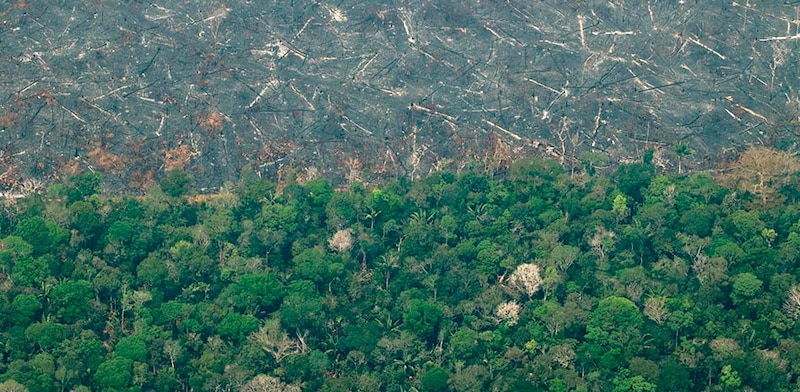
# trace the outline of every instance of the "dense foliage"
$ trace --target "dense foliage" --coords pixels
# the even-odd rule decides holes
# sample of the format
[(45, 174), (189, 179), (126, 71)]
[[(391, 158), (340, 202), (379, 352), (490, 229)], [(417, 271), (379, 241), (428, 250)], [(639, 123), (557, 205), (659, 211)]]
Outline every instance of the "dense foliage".
[(800, 206), (794, 202), (800, 195), (795, 175), (761, 184), (772, 189), (768, 195), (718, 183), (704, 172), (681, 176), (658, 174), (649, 161), (622, 166), (608, 175), (572, 175), (550, 160), (519, 160), (504, 177), (440, 172), (415, 182), (400, 180), (369, 190), (358, 184), (336, 191), (322, 179), (276, 186), (247, 173), (216, 196), (192, 196), (191, 178), (175, 172), (144, 197), (98, 197), (99, 178), (89, 175), (50, 188), (46, 194), (3, 203), (0, 215), (0, 309), (2, 390), (195, 391), (230, 390), (257, 391), (410, 391), (662, 391), (797, 390), (800, 371)]

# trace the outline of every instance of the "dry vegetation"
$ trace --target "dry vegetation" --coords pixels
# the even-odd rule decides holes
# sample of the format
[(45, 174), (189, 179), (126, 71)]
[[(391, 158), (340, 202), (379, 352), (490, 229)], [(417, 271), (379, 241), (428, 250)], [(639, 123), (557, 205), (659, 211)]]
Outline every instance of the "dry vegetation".
[(195, 120), (198, 125), (203, 129), (207, 131), (219, 131), (223, 129), (224, 123), (223, 117), (218, 111), (212, 110), (205, 113), (200, 113), (196, 115)]
[(183, 169), (188, 165), (192, 157), (191, 151), (188, 145), (182, 144), (178, 146), (164, 151), (163, 167), (166, 172), (177, 169)]
[(109, 152), (101, 147), (98, 146), (88, 152), (87, 156), (92, 164), (103, 171), (113, 173), (122, 171), (125, 167), (126, 162), (124, 158)]
[(752, 147), (741, 153), (736, 162), (732, 163), (725, 172), (721, 180), (731, 188), (744, 192), (749, 192), (756, 196), (759, 201), (764, 204), (772, 202), (778, 202), (777, 197), (780, 186), (788, 183), (793, 175), (800, 169), (800, 161), (795, 153), (777, 150), (772, 148), (760, 147)]
[(352, 248), (354, 240), (353, 235), (353, 230), (349, 228), (345, 229), (339, 230), (328, 240), (328, 244), (331, 249), (337, 252), (347, 252)]
[(8, 128), (13, 126), (18, 116), (16, 113), (6, 113), (8, 114), (0, 115), (0, 128)]

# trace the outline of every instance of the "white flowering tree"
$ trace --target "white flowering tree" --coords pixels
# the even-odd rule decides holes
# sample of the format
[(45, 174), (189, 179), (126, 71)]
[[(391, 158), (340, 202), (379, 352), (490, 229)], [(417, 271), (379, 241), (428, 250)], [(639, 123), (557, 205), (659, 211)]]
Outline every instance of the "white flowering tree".
[(517, 267), (508, 280), (508, 285), (513, 288), (527, 295), (529, 299), (538, 291), (542, 283), (542, 279), (540, 273), (540, 268), (535, 264), (527, 263), (517, 266)]

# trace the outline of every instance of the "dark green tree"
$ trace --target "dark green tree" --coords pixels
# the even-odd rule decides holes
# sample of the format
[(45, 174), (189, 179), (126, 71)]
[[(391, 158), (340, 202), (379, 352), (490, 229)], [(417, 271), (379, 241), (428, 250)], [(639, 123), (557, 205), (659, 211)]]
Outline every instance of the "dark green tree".
[(658, 389), (656, 385), (647, 381), (641, 376), (631, 376), (629, 370), (624, 370), (613, 379), (613, 392), (654, 392)]
[[(91, 385), (91, 375), (95, 373), (99, 365), (103, 362), (108, 351), (94, 332), (90, 330), (82, 330), (79, 335), (71, 337), (61, 343), (56, 351), (57, 362), (64, 376), (66, 385)], [(56, 378), (60, 380), (61, 376)]]
[(148, 349), (145, 340), (138, 336), (128, 336), (130, 337), (125, 337), (119, 340), (115, 346), (112, 355), (113, 358), (124, 358), (132, 361), (143, 362), (147, 360)]
[(133, 373), (132, 375), (133, 365), (133, 360), (122, 357), (116, 357), (101, 363), (97, 369), (93, 376), (94, 386), (98, 391), (107, 391), (111, 392), (124, 391), (135, 391), (132, 385)]
[(10, 317), (12, 321), (19, 325), (27, 325), (34, 320), (42, 309), (42, 304), (36, 296), (28, 294), (20, 294), (15, 296), (11, 304), (11, 308)]
[(70, 218), (70, 228), (76, 230), (78, 234), (82, 237), (85, 242), (87, 247), (91, 248), (95, 242), (102, 236), (104, 225), (101, 216), (97, 211), (99, 207), (88, 201), (77, 201), (69, 206)]
[(426, 392), (443, 392), (447, 391), (449, 374), (444, 369), (438, 366), (433, 366), (424, 371), (420, 380), (421, 391)]
[(614, 181), (619, 189), (626, 195), (631, 197), (635, 203), (642, 203), (644, 200), (644, 192), (648, 187), (652, 178), (655, 174), (655, 170), (652, 164), (652, 150), (648, 150), (642, 163), (621, 164), (611, 177)]
[(41, 351), (49, 351), (56, 347), (56, 345), (63, 341), (66, 337), (64, 328), (62, 325), (48, 321), (47, 321), (30, 324), (25, 330), (25, 336), (28, 340), (36, 345)]
[(182, 169), (174, 169), (166, 173), (168, 174), (159, 182), (161, 190), (167, 195), (173, 197), (179, 197), (187, 194), (192, 190), (193, 182), (193, 178)]
[(319, 329), (328, 322), (328, 316), (320, 296), (314, 283), (307, 280), (297, 280), (288, 285), (287, 290), (287, 294), (280, 307), (281, 321), (285, 328), (289, 330), (305, 329), (314, 330)]
[(240, 343), (250, 334), (258, 330), (259, 321), (256, 317), (249, 315), (244, 315), (233, 312), (229, 312), (222, 319), (217, 327), (217, 331), (222, 337), (230, 340), (236, 343)]
[(45, 254), (54, 252), (59, 246), (64, 244), (69, 238), (69, 232), (64, 228), (59, 227), (54, 223), (37, 216), (30, 218), (24, 219), (17, 224), (14, 234), (30, 244), (36, 244), (33, 248), (33, 256), (37, 257)]
[(17, 285), (30, 287), (39, 285), (46, 280), (47, 277), (51, 275), (51, 270), (46, 255), (35, 258), (28, 255), (16, 257), (11, 273), (11, 278)]
[[(601, 300), (592, 312), (591, 318), (586, 327), (586, 340), (607, 349), (617, 350), (629, 358), (638, 351), (642, 333), (640, 329), (644, 321), (641, 313), (636, 305), (630, 299), (615, 296), (611, 296)], [(622, 365), (618, 362), (617, 366)]]
[(58, 284), (53, 287), (50, 293), (50, 300), (51, 312), (56, 316), (57, 320), (66, 324), (71, 324), (83, 320), (92, 319), (95, 315), (93, 311), (94, 291), (93, 285), (89, 282), (84, 280), (66, 281)]
[(417, 335), (420, 339), (429, 343), (433, 343), (437, 337), (442, 325), (441, 325), (444, 320), (444, 311), (442, 306), (432, 301), (426, 301), (418, 299), (410, 299), (407, 304), (405, 313), (403, 315), (403, 320), (406, 327)]
[(733, 290), (731, 293), (731, 297), (734, 303), (739, 303), (748, 299), (752, 298), (761, 292), (763, 282), (751, 273), (741, 273), (733, 277)]
[(276, 275), (271, 273), (264, 274), (245, 274), (239, 277), (238, 281), (228, 286), (220, 296), (220, 299), (230, 306), (237, 310), (246, 314), (265, 314), (275, 309), (283, 297), (284, 293), (284, 289), (282, 284)]
[(136, 271), (137, 281), (141, 284), (170, 293), (172, 292), (178, 279), (176, 275), (175, 266), (166, 254), (162, 252), (153, 252), (138, 264)]

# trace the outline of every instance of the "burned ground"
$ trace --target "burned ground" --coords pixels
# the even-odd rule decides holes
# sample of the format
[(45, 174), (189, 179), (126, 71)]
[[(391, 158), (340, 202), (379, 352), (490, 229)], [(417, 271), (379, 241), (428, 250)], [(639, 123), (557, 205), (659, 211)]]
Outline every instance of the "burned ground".
[(590, 151), (612, 163), (640, 158), (644, 148), (659, 148), (658, 162), (664, 170), (677, 170), (673, 146), (685, 141), (694, 153), (682, 162), (689, 167), (710, 167), (747, 143), (791, 147), (800, 126), (800, 58), (800, 6), (797, 2), (593, 1), (419, 1), (377, 2), (243, 1), (196, 3), (173, 1), (88, 2), (19, 0), (0, 4), (0, 186), (11, 188), (32, 177), (47, 181), (89, 169), (104, 173), (109, 184), (143, 186), (169, 168), (185, 167), (203, 188), (214, 188), (235, 177), (246, 163), (267, 177), (291, 167), (341, 180), (401, 175), (416, 177), (446, 166), (454, 170), (473, 160), (497, 169), (520, 154), (549, 154), (570, 165)]

